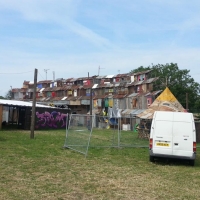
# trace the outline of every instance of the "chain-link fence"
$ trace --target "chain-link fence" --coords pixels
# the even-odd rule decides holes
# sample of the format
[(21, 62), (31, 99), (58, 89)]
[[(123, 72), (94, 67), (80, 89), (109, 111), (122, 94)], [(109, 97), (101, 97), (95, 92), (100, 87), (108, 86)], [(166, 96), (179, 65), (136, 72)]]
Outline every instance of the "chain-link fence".
[[(84, 154), (86, 156), (88, 152), (88, 148), (99, 147), (119, 147), (117, 148), (124, 147), (148, 147), (148, 137), (143, 137), (141, 133), (143, 129), (140, 130), (140, 128), (137, 123), (138, 119), (131, 119), (131, 121), (126, 121), (128, 120), (120, 117), (113, 117), (93, 115), (84, 115), (72, 114), (69, 119), (67, 128), (66, 133), (66, 138), (64, 146), (65, 148), (69, 148)], [(149, 135), (149, 131), (147, 134)]]
[(79, 152), (83, 154), (87, 155), (89, 145), (92, 132), (94, 125), (94, 118), (96, 118), (92, 115), (85, 115), (71, 114), (68, 120), (66, 132), (66, 138), (64, 146), (65, 148), (69, 148)]

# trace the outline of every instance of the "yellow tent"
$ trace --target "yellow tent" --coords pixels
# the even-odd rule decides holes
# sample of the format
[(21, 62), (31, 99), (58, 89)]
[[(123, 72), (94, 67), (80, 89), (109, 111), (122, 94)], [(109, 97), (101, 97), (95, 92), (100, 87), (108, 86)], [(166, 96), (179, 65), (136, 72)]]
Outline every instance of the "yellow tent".
[(148, 109), (138, 115), (137, 116), (137, 117), (145, 119), (149, 119), (153, 118), (153, 115), (155, 111), (165, 111), (182, 112), (187, 112), (179, 102), (176, 98), (171, 92), (167, 86), (166, 88), (155, 100), (149, 107)]

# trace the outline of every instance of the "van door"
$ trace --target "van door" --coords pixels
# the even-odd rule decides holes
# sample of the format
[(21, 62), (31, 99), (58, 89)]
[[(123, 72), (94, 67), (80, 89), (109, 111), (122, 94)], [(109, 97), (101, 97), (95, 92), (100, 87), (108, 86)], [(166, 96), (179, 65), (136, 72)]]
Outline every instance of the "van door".
[(193, 117), (191, 114), (187, 113), (174, 113), (173, 133), (173, 155), (178, 156), (182, 156), (191, 157), (193, 154), (193, 135), (194, 123), (192, 119)]
[(172, 148), (173, 148), (172, 144), (172, 140), (173, 118), (173, 113), (168, 112), (162, 113), (164, 112), (157, 112), (154, 120), (152, 128), (154, 129), (153, 134), (153, 153), (156, 154), (172, 155)]

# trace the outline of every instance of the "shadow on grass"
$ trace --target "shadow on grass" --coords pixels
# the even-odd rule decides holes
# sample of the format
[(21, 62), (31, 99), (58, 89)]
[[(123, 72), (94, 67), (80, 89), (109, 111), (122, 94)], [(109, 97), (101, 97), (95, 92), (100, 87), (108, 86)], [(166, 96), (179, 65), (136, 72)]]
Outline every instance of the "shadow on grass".
[[(185, 159), (181, 159), (169, 158), (155, 158), (154, 164), (158, 165), (162, 165), (175, 166), (191, 166), (190, 163), (190, 161)], [(195, 165), (191, 167), (198, 167), (199, 169), (199, 166), (200, 168), (199, 163), (197, 159), (195, 161)]]
[(20, 130), (18, 127), (18, 125), (15, 125), (10, 124), (2, 126), (1, 132), (2, 131), (7, 131), (16, 130)]

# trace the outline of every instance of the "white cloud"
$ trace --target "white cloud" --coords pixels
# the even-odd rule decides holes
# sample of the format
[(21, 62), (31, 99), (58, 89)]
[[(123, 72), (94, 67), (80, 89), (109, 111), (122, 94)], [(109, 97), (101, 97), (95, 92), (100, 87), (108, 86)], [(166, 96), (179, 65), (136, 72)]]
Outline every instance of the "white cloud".
[(42, 22), (55, 23), (62, 26), (65, 31), (69, 30), (82, 37), (90, 42), (95, 45), (101, 47), (106, 47), (111, 46), (110, 42), (105, 38), (101, 36), (96, 33), (91, 29), (84, 26), (74, 20), (76, 11), (79, 1), (75, 0), (65, 0), (67, 1), (61, 0), (42, 0), (44, 1), (36, 0), (28, 1), (24, 0), (20, 0), (16, 1), (9, 0), (4, 2), (0, 2), (0, 6), (6, 7), (7, 8), (12, 9), (20, 13), (25, 19), (26, 20), (31, 20), (39, 22)]

